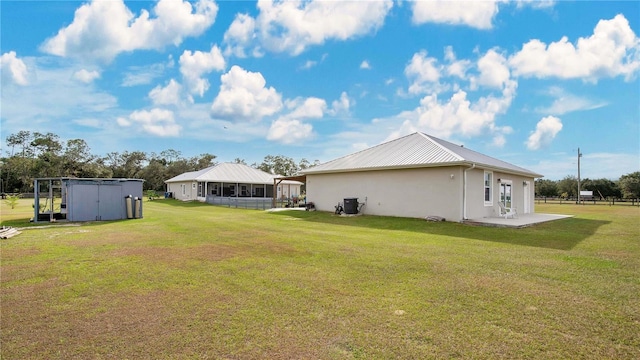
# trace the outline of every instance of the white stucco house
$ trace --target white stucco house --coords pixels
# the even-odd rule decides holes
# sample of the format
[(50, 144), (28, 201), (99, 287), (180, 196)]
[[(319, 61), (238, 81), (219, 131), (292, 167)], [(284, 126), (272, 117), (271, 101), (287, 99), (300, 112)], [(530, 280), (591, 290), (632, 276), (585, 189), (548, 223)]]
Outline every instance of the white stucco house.
[(299, 196), (302, 183), (295, 181), (283, 181), (278, 184), (274, 195), (274, 180), (277, 176), (243, 164), (231, 163), (222, 163), (200, 170), (181, 174), (165, 181), (167, 192), (172, 193), (172, 197), (179, 200), (188, 201), (195, 200), (203, 202), (216, 203), (230, 198), (243, 199), (263, 199), (270, 202), (272, 198), (285, 199)]
[(358, 198), (358, 203), (365, 203), (361, 211), (365, 214), (423, 218), (429, 216), (440, 216), (449, 221), (460, 221), (476, 218), (497, 217), (501, 215), (500, 202), (508, 209), (512, 209), (519, 214), (534, 213), (534, 180), (542, 175), (498, 159), (423, 133), (418, 132), (339, 158), (302, 171), (306, 178), (306, 193), (308, 202), (313, 202), (317, 210), (334, 211), (336, 205), (346, 198)]

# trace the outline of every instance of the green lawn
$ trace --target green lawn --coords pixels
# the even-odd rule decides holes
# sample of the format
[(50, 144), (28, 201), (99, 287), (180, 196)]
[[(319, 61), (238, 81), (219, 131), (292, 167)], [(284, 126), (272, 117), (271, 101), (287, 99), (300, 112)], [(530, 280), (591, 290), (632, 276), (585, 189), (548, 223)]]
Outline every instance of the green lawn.
[[(319, 212), (264, 212), (162, 200), (144, 202), (144, 219), (27, 229), (13, 239), (1, 240), (1, 359), (140, 359), (308, 359), (543, 358), (552, 359), (583, 358), (640, 359), (640, 208), (628, 206), (537, 205), (536, 212), (575, 214), (576, 217), (523, 229), (488, 228), (410, 219), (366, 216), (346, 218)], [(32, 215), (31, 204), (24, 199), (14, 211), (2, 204), (2, 223), (22, 227)]]

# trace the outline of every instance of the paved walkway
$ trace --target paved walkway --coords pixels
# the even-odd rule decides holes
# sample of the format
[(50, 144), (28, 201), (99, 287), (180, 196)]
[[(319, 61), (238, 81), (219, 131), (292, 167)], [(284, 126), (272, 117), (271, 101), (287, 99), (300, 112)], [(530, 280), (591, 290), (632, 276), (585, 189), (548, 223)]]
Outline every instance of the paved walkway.
[(518, 215), (514, 218), (505, 219), (504, 217), (496, 218), (498, 217), (463, 220), (463, 223), (474, 225), (500, 227), (521, 228), (531, 226), (540, 223), (572, 217), (574, 215), (549, 214), (534, 213), (528, 214)]

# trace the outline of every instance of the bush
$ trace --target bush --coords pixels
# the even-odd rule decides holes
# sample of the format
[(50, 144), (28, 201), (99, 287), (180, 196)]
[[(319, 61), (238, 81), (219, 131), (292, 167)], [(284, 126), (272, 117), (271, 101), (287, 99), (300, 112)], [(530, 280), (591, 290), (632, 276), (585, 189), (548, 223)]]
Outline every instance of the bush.
[(5, 203), (11, 207), (11, 209), (14, 209), (16, 205), (17, 207), (18, 201), (21, 197), (21, 194), (7, 194), (5, 199)]

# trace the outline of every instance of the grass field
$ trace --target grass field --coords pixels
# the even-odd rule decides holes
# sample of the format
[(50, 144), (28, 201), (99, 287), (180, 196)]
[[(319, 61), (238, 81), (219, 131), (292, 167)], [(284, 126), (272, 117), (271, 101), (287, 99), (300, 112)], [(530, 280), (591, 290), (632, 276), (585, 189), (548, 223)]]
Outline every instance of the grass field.
[[(166, 200), (144, 202), (144, 219), (27, 229), (13, 239), (1, 240), (1, 359), (295, 359), (408, 359), (453, 358), (640, 359), (640, 208), (627, 206), (536, 205), (536, 212), (573, 214), (577, 216), (524, 229), (500, 229), (409, 219), (366, 216), (346, 218), (319, 212), (268, 212), (232, 209)], [(23, 227), (32, 216), (30, 203), (24, 199), (14, 211), (2, 204), (2, 224)]]

